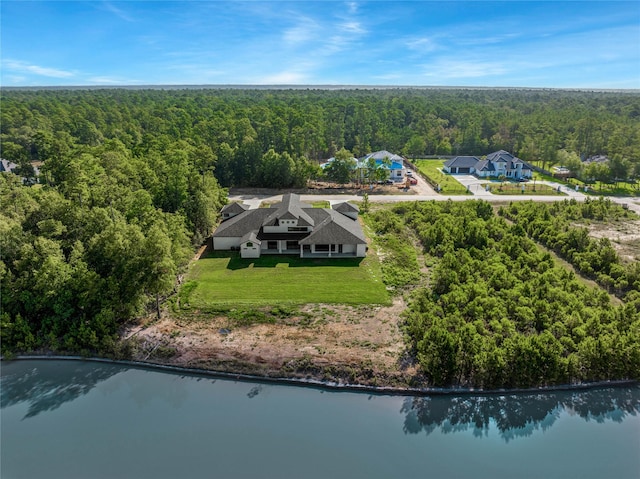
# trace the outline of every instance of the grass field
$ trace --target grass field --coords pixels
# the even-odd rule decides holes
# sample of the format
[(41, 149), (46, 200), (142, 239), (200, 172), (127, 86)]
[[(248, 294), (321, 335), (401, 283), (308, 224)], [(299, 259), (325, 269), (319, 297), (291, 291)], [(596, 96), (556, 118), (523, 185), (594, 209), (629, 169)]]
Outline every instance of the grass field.
[[(534, 171), (534, 177), (539, 180), (551, 181), (570, 186), (579, 185), (581, 192), (584, 192), (584, 186), (589, 187), (586, 193), (596, 196), (640, 196), (640, 182), (637, 181), (633, 182), (605, 183), (597, 181), (588, 185), (582, 181), (575, 178), (571, 178), (567, 180), (557, 178)], [(531, 162), (535, 165), (541, 167), (543, 162)]]
[(380, 264), (375, 254), (370, 254), (365, 258), (313, 259), (303, 259), (291, 256), (267, 256), (257, 259), (241, 259), (238, 253), (222, 252), (211, 252), (194, 263), (181, 290), (181, 303), (197, 309), (222, 309), (235, 306), (289, 305), (312, 303), (357, 304), (390, 304), (390, 298), (382, 279)]
[(444, 195), (461, 195), (468, 194), (467, 189), (454, 178), (441, 172), (445, 160), (418, 160), (413, 162), (421, 173), (429, 178), (434, 182), (440, 185), (441, 189), (440, 193)]
[(526, 195), (557, 196), (566, 196), (565, 193), (560, 193), (554, 188), (550, 186), (538, 184), (534, 185), (531, 181), (527, 183), (505, 183), (501, 185), (498, 183), (491, 183), (491, 193), (497, 195), (517, 195), (522, 194)]

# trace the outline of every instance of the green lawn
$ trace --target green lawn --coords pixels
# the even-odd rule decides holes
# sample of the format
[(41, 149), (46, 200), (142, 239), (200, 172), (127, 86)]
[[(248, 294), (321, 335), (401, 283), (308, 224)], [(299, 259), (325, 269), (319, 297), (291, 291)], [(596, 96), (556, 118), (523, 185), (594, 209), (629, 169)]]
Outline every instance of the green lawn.
[(431, 179), (435, 183), (439, 184), (441, 188), (440, 194), (447, 195), (469, 194), (464, 186), (459, 183), (455, 178), (450, 175), (441, 172), (443, 165), (446, 160), (416, 160), (414, 163), (421, 173)]
[[(584, 185), (588, 186), (587, 194), (598, 196), (640, 196), (640, 182), (637, 181), (628, 183), (626, 182), (612, 183), (610, 184), (597, 181), (591, 184), (587, 184), (582, 181), (575, 178), (571, 178), (567, 180), (557, 178), (534, 171), (534, 178), (541, 180), (550, 181), (574, 187), (580, 185), (580, 191), (584, 193)], [(532, 162), (534, 165), (541, 166), (541, 162)]]
[[(558, 193), (556, 189), (547, 185), (535, 184), (531, 181), (526, 183), (505, 183), (501, 185), (498, 183), (491, 183), (491, 193), (498, 195), (517, 195), (521, 194), (528, 195), (538, 195), (547, 196), (551, 195), (562, 196), (566, 196), (565, 193)], [(522, 190), (524, 185), (524, 191)]]
[(181, 304), (200, 309), (221, 308), (238, 306), (289, 305), (312, 303), (357, 304), (389, 304), (390, 298), (382, 279), (380, 264), (376, 256), (371, 254), (364, 258), (318, 259), (303, 259), (291, 256), (267, 256), (257, 259), (241, 259), (238, 253), (214, 252), (201, 258), (192, 266), (181, 291)]

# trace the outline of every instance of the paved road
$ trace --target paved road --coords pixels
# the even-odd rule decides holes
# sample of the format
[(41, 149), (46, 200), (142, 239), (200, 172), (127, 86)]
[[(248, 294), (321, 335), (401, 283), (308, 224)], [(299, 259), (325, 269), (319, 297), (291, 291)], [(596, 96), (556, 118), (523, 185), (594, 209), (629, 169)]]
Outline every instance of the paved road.
[[(369, 202), (381, 202), (428, 201), (432, 200), (441, 201), (463, 201), (471, 199), (482, 199), (490, 202), (505, 203), (516, 201), (554, 202), (569, 198), (566, 196), (509, 195), (478, 194), (473, 196), (463, 195), (455, 195), (451, 196), (434, 194), (418, 195), (394, 195), (369, 195)], [(229, 201), (241, 201), (253, 208), (257, 208), (263, 201), (276, 202), (282, 200), (282, 194), (277, 195), (235, 195), (229, 196)], [(325, 200), (330, 202), (357, 201), (362, 201), (362, 195), (339, 194), (315, 195), (301, 195), (301, 201), (312, 201)], [(611, 200), (620, 204), (627, 204), (630, 210), (640, 214), (640, 198), (628, 197), (612, 197)], [(582, 201), (589, 196), (580, 193), (579, 195), (570, 195), (578, 201)]]

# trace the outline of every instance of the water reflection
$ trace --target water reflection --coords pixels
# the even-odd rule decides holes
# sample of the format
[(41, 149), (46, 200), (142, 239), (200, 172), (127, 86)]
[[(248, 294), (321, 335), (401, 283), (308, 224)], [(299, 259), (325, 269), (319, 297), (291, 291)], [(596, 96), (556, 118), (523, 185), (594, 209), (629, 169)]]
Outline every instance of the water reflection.
[(507, 442), (513, 438), (530, 436), (536, 430), (546, 430), (553, 425), (564, 410), (571, 414), (576, 414), (586, 420), (600, 422), (611, 421), (620, 422), (629, 415), (636, 415), (640, 410), (640, 386), (629, 388), (609, 388), (570, 392), (554, 392), (530, 394), (517, 394), (498, 396), (450, 396), (414, 397), (405, 399), (400, 412), (405, 413), (404, 434), (416, 434), (422, 432), (429, 434), (436, 430), (447, 433), (471, 430), (475, 436), (487, 436), (492, 421), (502, 438)]
[(72, 401), (88, 393), (99, 383), (127, 369), (121, 366), (99, 363), (68, 361), (62, 363), (58, 361), (20, 361), (16, 363), (4, 363), (2, 367), (2, 379), (0, 391), (0, 407), (4, 408), (26, 401), (29, 405), (25, 418), (33, 417), (42, 412), (55, 410), (65, 403)]

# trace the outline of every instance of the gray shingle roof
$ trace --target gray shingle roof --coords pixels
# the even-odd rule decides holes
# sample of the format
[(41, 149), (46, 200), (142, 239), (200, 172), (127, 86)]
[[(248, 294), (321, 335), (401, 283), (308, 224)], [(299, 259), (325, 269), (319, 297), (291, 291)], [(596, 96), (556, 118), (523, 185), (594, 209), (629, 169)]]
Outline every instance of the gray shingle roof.
[(359, 160), (362, 161), (366, 161), (370, 158), (373, 158), (377, 160), (382, 160), (386, 158), (392, 161), (396, 161), (400, 162), (404, 161), (402, 157), (398, 155), (385, 150), (381, 150), (376, 152), (370, 153)]
[(477, 171), (495, 171), (494, 163), (488, 160), (482, 160), (477, 163), (476, 168)]
[(332, 205), (332, 209), (341, 213), (346, 213), (359, 212), (359, 210), (358, 206), (351, 203), (346, 202), (342, 202), (337, 204)]
[(240, 244), (241, 243), (242, 244), (248, 241), (251, 241), (259, 245), (261, 244), (261, 242), (257, 235), (255, 231), (251, 231), (247, 233), (241, 238)]
[(350, 219), (339, 213), (332, 210), (323, 210), (329, 213), (327, 218), (318, 225), (310, 235), (300, 241), (301, 245), (308, 244), (366, 244), (366, 240), (363, 232), (358, 222)]
[(236, 202), (225, 205), (222, 209), (221, 212), (226, 213), (239, 214), (249, 209), (249, 206), (242, 203)]
[[(300, 244), (365, 244), (366, 240), (360, 224), (356, 221), (333, 209), (317, 208), (305, 208), (303, 212), (297, 195), (292, 194), (283, 196), (283, 202), (279, 204), (277, 208), (261, 208), (247, 210), (221, 223), (214, 233), (212, 237), (242, 237), (241, 243), (250, 240), (257, 241), (269, 239), (272, 235), (275, 239), (283, 239), (300, 240)], [(298, 226), (307, 223), (314, 228), (310, 234), (302, 232), (290, 233), (267, 233), (262, 232), (262, 226), (274, 224), (276, 219), (288, 217), (298, 215)], [(346, 203), (342, 203), (335, 206), (339, 208), (357, 212), (357, 207)]]
[(512, 161), (515, 157), (515, 156), (508, 152), (504, 150), (500, 150), (495, 152), (491, 153), (486, 156), (486, 159), (492, 161), (503, 161), (508, 163), (508, 162)]
[(447, 167), (462, 168), (467, 168), (476, 167), (476, 164), (480, 161), (477, 157), (473, 156), (458, 156), (448, 160), (443, 165)]
[[(291, 193), (283, 195), (282, 203), (279, 203), (277, 208), (271, 208), (269, 209), (271, 213), (265, 221), (263, 225), (276, 225), (279, 219), (298, 219), (298, 226), (313, 226), (314, 224), (313, 220), (301, 206), (299, 195)], [(275, 209), (275, 212), (271, 211)]]
[(258, 231), (261, 227), (264, 221), (272, 211), (267, 208), (259, 208), (245, 211), (245, 212), (235, 216), (221, 223), (213, 234), (213, 237), (242, 237), (247, 233), (251, 231)]

